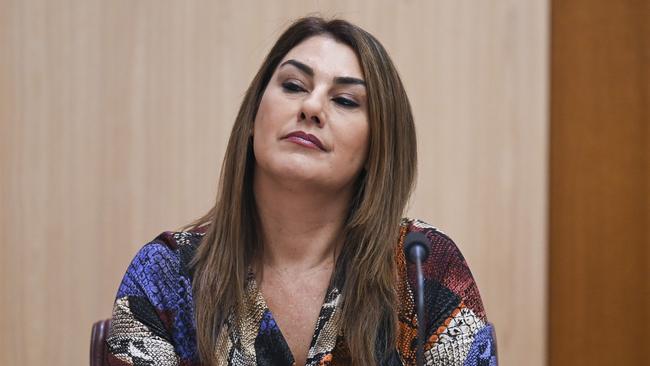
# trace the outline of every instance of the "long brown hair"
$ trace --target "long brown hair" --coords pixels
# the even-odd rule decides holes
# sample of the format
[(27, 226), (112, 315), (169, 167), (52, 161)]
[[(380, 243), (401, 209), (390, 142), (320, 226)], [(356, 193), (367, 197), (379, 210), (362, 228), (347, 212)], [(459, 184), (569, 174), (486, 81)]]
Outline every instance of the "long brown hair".
[(394, 254), (400, 219), (413, 187), (416, 170), (416, 138), (411, 108), (398, 73), (384, 48), (371, 34), (344, 20), (327, 20), (317, 17), (306, 17), (296, 21), (282, 34), (265, 59), (246, 92), (230, 136), (222, 167), (216, 203), (208, 213), (186, 228), (205, 230), (205, 234), (193, 260), (193, 286), (198, 348), (202, 364), (215, 365), (215, 347), (221, 329), (230, 313), (241, 309), (248, 267), (259, 243), (258, 220), (252, 187), (254, 164), (250, 134), (263, 93), (280, 61), (294, 47), (307, 38), (318, 35), (327, 35), (351, 47), (359, 59), (367, 87), (370, 133), (367, 166), (357, 177), (356, 190), (344, 228), (345, 241), (336, 263), (332, 279), (343, 279), (342, 330), (354, 365), (373, 365), (382, 361), (374, 355), (382, 355), (394, 349), (397, 333), (397, 298), (395, 289), (396, 267)]

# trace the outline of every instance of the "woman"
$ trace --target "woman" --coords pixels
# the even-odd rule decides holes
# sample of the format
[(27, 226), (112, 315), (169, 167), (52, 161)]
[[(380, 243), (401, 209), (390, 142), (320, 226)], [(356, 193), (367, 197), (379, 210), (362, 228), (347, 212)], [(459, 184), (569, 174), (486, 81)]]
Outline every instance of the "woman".
[(416, 138), (410, 106), (398, 74), (383, 47), (373, 36), (348, 22), (310, 17), (298, 20), (281, 35), (249, 87), (232, 130), (224, 160), (216, 203), (210, 212), (180, 233), (164, 233), (141, 249), (129, 267), (117, 295), (108, 343), (111, 364), (162, 365), (391, 365), (414, 364), (417, 328), (413, 291), (413, 269), (405, 263), (402, 247), (405, 235), (413, 230), (424, 233), (430, 242), (431, 255), (425, 264), (427, 313), (425, 354), (427, 364), (493, 364), (496, 360), (491, 328), (487, 323), (478, 291), (464, 260), (454, 243), (445, 235), (420, 221), (400, 219), (415, 180)]

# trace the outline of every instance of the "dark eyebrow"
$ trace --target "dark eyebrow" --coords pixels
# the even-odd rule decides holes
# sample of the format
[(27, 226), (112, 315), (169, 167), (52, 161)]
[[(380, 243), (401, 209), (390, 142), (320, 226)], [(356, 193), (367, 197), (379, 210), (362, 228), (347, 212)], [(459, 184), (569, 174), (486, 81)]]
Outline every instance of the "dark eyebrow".
[(366, 85), (365, 81), (364, 80), (352, 77), (335, 77), (334, 79), (334, 83), (337, 84), (344, 84), (361, 85), (365, 87)]
[(280, 65), (280, 67), (284, 66), (288, 64), (292, 65), (296, 67), (309, 76), (312, 77), (314, 76), (314, 72), (312, 68), (305, 64), (295, 60), (291, 59), (284, 62)]
[[(314, 77), (314, 70), (309, 66), (303, 63), (293, 59), (289, 59), (281, 64), (280, 67), (282, 67), (288, 64), (294, 66), (310, 77)], [(359, 85), (366, 86), (365, 81), (361, 79), (353, 77), (334, 77), (334, 84), (344, 84)]]

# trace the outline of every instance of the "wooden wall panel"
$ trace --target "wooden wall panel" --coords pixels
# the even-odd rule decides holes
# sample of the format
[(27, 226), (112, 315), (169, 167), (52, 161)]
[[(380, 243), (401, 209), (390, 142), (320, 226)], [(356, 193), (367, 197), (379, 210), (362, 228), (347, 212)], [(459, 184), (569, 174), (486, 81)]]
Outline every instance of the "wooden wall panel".
[(385, 44), (399, 68), (413, 104), (419, 136), (420, 177), (409, 215), (422, 218), (450, 234), (462, 249), (478, 281), (491, 320), (496, 323), (502, 365), (543, 365), (545, 357), (546, 119), (547, 1), (387, 1), (200, 1), (0, 0), (0, 231), (2, 235), (0, 254), (0, 365), (74, 365), (87, 363), (90, 324), (110, 315), (114, 293), (128, 263), (139, 247), (163, 230), (176, 229), (212, 206), (218, 170), (231, 124), (244, 91), (269, 46), (293, 18), (316, 11), (349, 19), (371, 31)]
[(552, 1), (551, 123), (550, 218), (550, 318), (549, 341), (551, 365), (647, 365), (647, 347), (650, 343), (650, 166), (650, 27), (650, 4), (646, 1), (559, 1)]

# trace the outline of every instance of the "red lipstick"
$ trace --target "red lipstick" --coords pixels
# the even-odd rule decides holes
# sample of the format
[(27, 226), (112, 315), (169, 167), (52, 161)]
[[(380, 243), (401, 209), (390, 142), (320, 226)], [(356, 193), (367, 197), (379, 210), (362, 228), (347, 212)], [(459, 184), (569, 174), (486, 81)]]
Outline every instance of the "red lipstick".
[(284, 138), (290, 141), (303, 146), (318, 149), (323, 151), (327, 151), (326, 150), (320, 140), (316, 136), (306, 133), (302, 131), (294, 131), (285, 136)]

